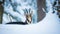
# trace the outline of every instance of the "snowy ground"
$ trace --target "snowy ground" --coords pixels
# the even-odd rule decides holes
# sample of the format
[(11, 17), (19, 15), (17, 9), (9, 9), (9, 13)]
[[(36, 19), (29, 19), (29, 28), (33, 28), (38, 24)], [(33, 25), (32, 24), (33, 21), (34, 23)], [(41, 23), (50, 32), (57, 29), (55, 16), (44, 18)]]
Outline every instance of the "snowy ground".
[(47, 13), (45, 18), (43, 20), (36, 24), (24, 25), (0, 25), (0, 34), (60, 34), (60, 25), (59, 20), (56, 14), (48, 13)]
[[(56, 14), (52, 14), (52, 11), (50, 11), (51, 9), (50, 5), (48, 8), (50, 9), (48, 10), (50, 12), (46, 13), (46, 17), (41, 21), (39, 23), (36, 23), (36, 24), (30, 24), (30, 25), (3, 25), (4, 24), (0, 25), (0, 34), (60, 34), (60, 22), (58, 16)], [(50, 7), (50, 8), (49, 7)]]

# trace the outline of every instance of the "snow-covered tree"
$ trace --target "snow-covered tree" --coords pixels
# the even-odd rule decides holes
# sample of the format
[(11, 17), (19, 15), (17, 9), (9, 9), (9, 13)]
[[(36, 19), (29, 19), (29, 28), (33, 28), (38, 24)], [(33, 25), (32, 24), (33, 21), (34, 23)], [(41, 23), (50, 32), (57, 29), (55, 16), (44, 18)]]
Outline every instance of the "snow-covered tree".
[(2, 20), (3, 24), (10, 22), (21, 22), (19, 21), (24, 22), (25, 22), (26, 18), (24, 14), (23, 8), (24, 9), (28, 9), (26, 10), (31, 9), (32, 9), (33, 13), (32, 15), (33, 15), (32, 19), (32, 23), (36, 23), (37, 21), (37, 1), (35, 0), (5, 0), (4, 3), (4, 8), (3, 21)]

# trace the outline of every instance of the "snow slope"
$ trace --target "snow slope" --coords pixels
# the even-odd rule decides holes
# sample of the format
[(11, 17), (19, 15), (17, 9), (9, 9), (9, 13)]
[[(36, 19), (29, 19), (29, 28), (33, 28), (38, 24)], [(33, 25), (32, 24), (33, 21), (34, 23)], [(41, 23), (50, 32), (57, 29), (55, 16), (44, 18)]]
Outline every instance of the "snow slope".
[(24, 25), (0, 25), (0, 34), (60, 34), (60, 23), (58, 18), (56, 14), (52, 14), (51, 12), (49, 13), (47, 13), (45, 18), (40, 22), (36, 24)]

